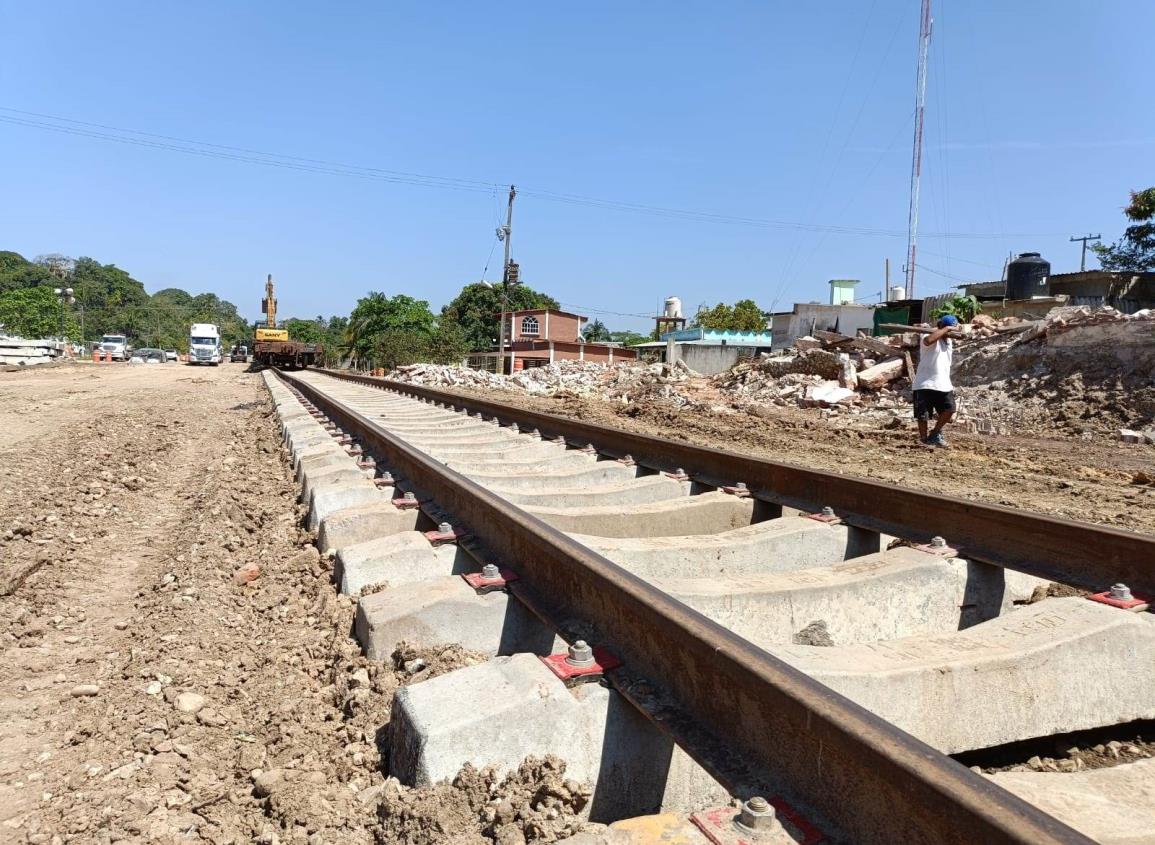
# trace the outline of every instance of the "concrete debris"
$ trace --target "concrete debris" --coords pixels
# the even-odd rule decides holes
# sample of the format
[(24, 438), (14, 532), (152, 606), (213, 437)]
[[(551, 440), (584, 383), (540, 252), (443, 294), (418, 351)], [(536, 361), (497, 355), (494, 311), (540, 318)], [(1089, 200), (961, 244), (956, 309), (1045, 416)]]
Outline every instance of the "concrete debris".
[[(1026, 431), (1057, 431), (1090, 439), (1118, 438), (1125, 442), (1144, 443), (1146, 438), (1132, 439), (1122, 434), (1121, 429), (1142, 433), (1155, 422), (1155, 312), (1147, 309), (1128, 315), (1109, 307), (1065, 306), (1052, 309), (1043, 320), (1032, 322), (1023, 330), (1009, 318), (990, 335), (960, 345), (956, 352), (954, 377), (960, 405), (958, 421), (972, 430), (987, 433), (1018, 433)], [(1001, 331), (1008, 325), (1017, 331)]]
[[(1147, 444), (1155, 416), (1155, 312), (1147, 310), (1128, 315), (1109, 307), (1065, 306), (1052, 309), (1042, 320), (1026, 321), (1016, 317), (995, 318), (981, 313), (959, 328), (964, 338), (956, 341), (954, 379), (959, 408), (953, 425), (973, 433), (1000, 434), (1059, 429), (1089, 437), (1117, 437), (1125, 442)], [(628, 362), (610, 366), (568, 360), (520, 371), (509, 377), (460, 367), (419, 364), (393, 370), (390, 378), (413, 384), (487, 391), (516, 391), (540, 396), (592, 398), (628, 408), (652, 403), (680, 410), (695, 409), (724, 413), (739, 411), (763, 415), (773, 406), (819, 409), (823, 416), (841, 416), (867, 427), (898, 427), (910, 419), (911, 377), (924, 334), (911, 330), (885, 337), (853, 336), (817, 330), (810, 336), (798, 338), (791, 348), (739, 362), (726, 372), (705, 379), (682, 364)]]
[(626, 403), (640, 399), (667, 399), (682, 405), (685, 399), (672, 390), (664, 390), (665, 386), (687, 381), (699, 375), (680, 361), (670, 365), (663, 363), (644, 365), (631, 362), (611, 366), (577, 361), (561, 361), (544, 366), (525, 369), (508, 376), (456, 366), (418, 364), (401, 367), (389, 373), (388, 378), (401, 382), (432, 387), (452, 387), (479, 390), (520, 391), (541, 396), (591, 396)]

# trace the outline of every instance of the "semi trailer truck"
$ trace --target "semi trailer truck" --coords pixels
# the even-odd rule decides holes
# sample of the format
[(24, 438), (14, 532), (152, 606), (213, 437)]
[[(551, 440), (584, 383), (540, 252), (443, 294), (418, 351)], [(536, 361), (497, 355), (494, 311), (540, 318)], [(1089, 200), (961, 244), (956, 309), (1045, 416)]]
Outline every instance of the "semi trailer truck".
[(223, 354), (219, 328), (216, 324), (195, 323), (190, 327), (189, 364), (205, 364), (216, 366), (222, 362)]

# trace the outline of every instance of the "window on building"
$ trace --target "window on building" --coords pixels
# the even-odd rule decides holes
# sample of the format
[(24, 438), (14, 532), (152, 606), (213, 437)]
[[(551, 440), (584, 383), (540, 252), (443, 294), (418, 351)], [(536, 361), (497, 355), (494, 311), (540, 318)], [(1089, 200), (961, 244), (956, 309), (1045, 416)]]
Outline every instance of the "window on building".
[(535, 336), (539, 335), (539, 324), (537, 318), (533, 316), (525, 316), (521, 322), (521, 335), (531, 335)]

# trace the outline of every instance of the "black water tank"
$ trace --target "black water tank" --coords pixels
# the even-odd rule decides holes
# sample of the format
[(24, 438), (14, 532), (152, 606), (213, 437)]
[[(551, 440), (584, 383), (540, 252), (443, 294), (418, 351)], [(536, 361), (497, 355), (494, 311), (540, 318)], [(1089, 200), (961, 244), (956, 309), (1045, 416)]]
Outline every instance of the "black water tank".
[(1021, 254), (1008, 264), (1005, 298), (1009, 300), (1025, 300), (1033, 297), (1049, 295), (1049, 278), (1051, 271), (1051, 264), (1042, 258), (1040, 253), (1029, 252)]

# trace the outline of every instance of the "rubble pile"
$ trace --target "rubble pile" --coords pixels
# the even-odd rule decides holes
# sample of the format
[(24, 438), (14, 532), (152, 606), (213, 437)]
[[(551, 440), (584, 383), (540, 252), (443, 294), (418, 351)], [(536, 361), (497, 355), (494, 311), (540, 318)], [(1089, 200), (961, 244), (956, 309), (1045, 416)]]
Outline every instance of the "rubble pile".
[(982, 342), (962, 346), (956, 354), (955, 379), (962, 407), (981, 433), (1014, 433), (1026, 431), (1052, 431), (1095, 438), (1122, 430), (1148, 431), (1155, 427), (1155, 311), (1145, 310), (1126, 315), (1110, 307), (1069, 306), (1052, 309), (1043, 320), (1032, 321), (1016, 334), (996, 336)]
[(896, 418), (909, 404), (909, 378), (906, 347), (917, 345), (917, 333), (881, 338), (854, 338), (832, 332), (816, 332), (816, 336), (799, 337), (793, 349), (777, 355), (742, 361), (726, 372), (714, 377), (713, 383), (719, 390), (732, 397), (736, 407), (744, 409), (759, 405), (790, 406), (827, 409), (827, 415), (845, 414), (885, 420)]
[(387, 378), (405, 383), (431, 387), (455, 387), (471, 389), (505, 389), (506, 378), (489, 372), (465, 367), (419, 363), (400, 367), (387, 373)]
[[(1126, 442), (1142, 442), (1155, 427), (1155, 313), (1147, 310), (1128, 315), (1108, 307), (1066, 306), (1052, 309), (1043, 320), (977, 315), (971, 323), (960, 326), (955, 348), (954, 377), (958, 407), (954, 424), (966, 431), (994, 434), (1050, 432), (1098, 437), (1112, 431)], [(593, 398), (631, 409), (654, 402), (677, 410), (742, 411), (763, 415), (773, 406), (818, 409), (825, 417), (842, 417), (850, 424), (897, 426), (910, 417), (911, 378), (928, 325), (886, 337), (848, 336), (823, 330), (796, 340), (792, 349), (741, 361), (724, 373), (706, 379), (680, 363), (620, 363), (612, 367), (569, 360), (520, 371), (508, 377), (461, 367), (419, 364), (397, 369), (389, 377), (405, 382), (438, 387), (516, 391), (542, 396)]]
[(589, 396), (625, 404), (645, 399), (666, 399), (682, 407), (690, 401), (672, 386), (688, 381), (697, 374), (680, 362), (672, 366), (661, 363), (649, 365), (634, 363), (620, 363), (612, 366), (576, 361), (562, 361), (543, 366), (524, 369), (507, 376), (456, 366), (417, 364), (401, 367), (387, 374), (390, 379), (424, 386), (492, 390), (515, 390), (543, 396)]

